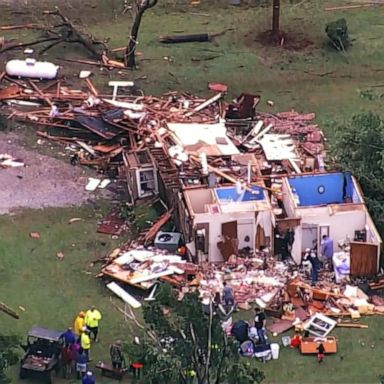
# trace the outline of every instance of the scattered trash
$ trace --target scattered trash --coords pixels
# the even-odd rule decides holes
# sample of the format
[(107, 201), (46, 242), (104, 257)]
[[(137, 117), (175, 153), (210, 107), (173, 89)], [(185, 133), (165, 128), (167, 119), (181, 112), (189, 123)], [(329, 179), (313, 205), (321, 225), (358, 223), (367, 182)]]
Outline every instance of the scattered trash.
[(10, 168), (23, 167), (26, 165), (21, 160), (17, 159), (10, 155), (6, 154), (0, 154), (0, 168)]
[(90, 177), (88, 180), (88, 182), (85, 188), (85, 190), (90, 191), (95, 191), (97, 189), (101, 182), (101, 180), (99, 179), (94, 178)]
[(31, 238), (35, 239), (39, 239), (40, 237), (40, 233), (38, 232), (31, 232), (30, 235)]
[(91, 71), (82, 70), (81, 72), (80, 70), (79, 78), (82, 79), (88, 78), (92, 73)]
[(68, 222), (68, 224), (70, 224), (84, 220), (81, 218), (71, 218)]
[(60, 261), (64, 259), (64, 255), (63, 252), (57, 252), (56, 257), (57, 255), (57, 257)]

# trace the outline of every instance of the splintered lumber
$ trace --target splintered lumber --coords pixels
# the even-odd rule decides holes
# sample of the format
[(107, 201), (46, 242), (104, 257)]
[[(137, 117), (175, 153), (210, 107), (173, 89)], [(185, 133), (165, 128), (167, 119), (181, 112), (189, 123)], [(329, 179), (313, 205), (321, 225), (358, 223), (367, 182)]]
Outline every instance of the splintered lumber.
[(99, 94), (97, 90), (92, 83), (87, 77), (85, 80), (85, 81), (90, 91), (94, 96), (98, 96), (98, 94)]
[(193, 114), (202, 110), (213, 103), (217, 101), (222, 97), (222, 93), (219, 93), (199, 105), (190, 112), (189, 112), (185, 115), (188, 117), (193, 115)]
[(384, 5), (384, 4), (376, 2), (374, 2), (367, 4), (349, 5), (343, 6), (331, 7), (325, 8), (325, 11), (345, 10), (356, 9), (367, 7), (380, 6)]
[(155, 237), (157, 233), (161, 228), (164, 225), (170, 220), (171, 216), (171, 212), (166, 211), (161, 217), (160, 217), (148, 231), (145, 235), (144, 238), (144, 243), (146, 243), (150, 241)]
[(109, 69), (114, 68), (114, 69), (127, 70), (127, 71), (131, 69), (128, 68), (126, 67), (121, 67), (111, 63), (105, 64), (100, 61), (94, 61), (78, 59), (68, 59), (60, 58), (59, 60), (63, 61), (79, 63), (83, 64), (99, 66), (100, 67), (104, 67)]
[(207, 42), (211, 40), (211, 38), (208, 33), (202, 33), (204, 34), (199, 34), (177, 35), (171, 35), (161, 36), (159, 39), (160, 42), (167, 44), (181, 43), (194, 42)]
[(15, 311), (4, 303), (0, 301), (0, 310), (3, 312), (16, 319), (19, 319), (19, 316), (16, 311)]
[(364, 329), (368, 328), (368, 326), (367, 324), (355, 323), (339, 323), (338, 322), (337, 327), (350, 328), (357, 328)]
[(22, 25), (16, 25), (2, 26), (1, 25), (0, 30), (8, 30), (25, 29), (46, 29), (37, 24), (24, 24)]
[(166, 270), (161, 272), (155, 273), (149, 275), (145, 275), (135, 278), (130, 279), (129, 283), (130, 282), (132, 284), (137, 284), (148, 281), (157, 279), (161, 277), (171, 275), (175, 273), (173, 270), (169, 269)]
[(51, 106), (53, 106), (53, 104), (51, 100), (45, 95), (44, 94), (33, 81), (29, 80), (28, 81), (28, 82), (30, 85), (41, 97), (43, 99)]
[(109, 289), (119, 297), (126, 303), (136, 309), (141, 307), (141, 303), (134, 298), (134, 297), (129, 294), (122, 288), (117, 284), (114, 282), (112, 282), (106, 285), (108, 289)]

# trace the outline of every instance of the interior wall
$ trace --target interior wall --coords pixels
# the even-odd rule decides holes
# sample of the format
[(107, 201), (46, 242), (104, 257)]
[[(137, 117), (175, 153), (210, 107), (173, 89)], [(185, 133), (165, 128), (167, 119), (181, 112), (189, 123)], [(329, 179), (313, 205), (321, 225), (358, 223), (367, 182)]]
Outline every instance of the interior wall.
[[(194, 222), (195, 227), (199, 223), (209, 223), (209, 262), (222, 262), (223, 258), (221, 253), (216, 244), (222, 239), (222, 223), (233, 221), (238, 221), (238, 232), (239, 248), (248, 247), (254, 249), (255, 245), (256, 229), (256, 218), (257, 212), (234, 212), (232, 213), (209, 214), (207, 213), (195, 215)], [(265, 232), (271, 233), (272, 229), (272, 225), (270, 221), (268, 224), (271, 228), (264, 228)], [(245, 241), (246, 236), (250, 238), (249, 242)]]
[(366, 220), (366, 212), (362, 211), (341, 212), (330, 216), (328, 207), (318, 207), (320, 208), (302, 209), (298, 209), (296, 214), (302, 218), (301, 226), (295, 229), (295, 241), (292, 248), (292, 256), (296, 263), (300, 263), (302, 254), (302, 239), (303, 233), (302, 228), (303, 224), (315, 224), (319, 226), (330, 226), (330, 237), (334, 242), (334, 251), (338, 251), (338, 241), (346, 239), (347, 235), (352, 241), (354, 237), (354, 231), (365, 228)]
[(342, 203), (344, 202), (344, 196), (350, 199), (354, 202), (360, 202), (360, 200), (357, 193), (350, 173), (328, 173), (328, 174), (308, 175), (288, 177), (288, 181), (292, 190), (295, 189), (300, 201), (300, 206), (315, 206), (327, 204)]
[(288, 184), (287, 178), (283, 178), (282, 190), (283, 194), (283, 202), (284, 208), (288, 217), (294, 217), (295, 215), (295, 208), (293, 199), (291, 195), (290, 188)]

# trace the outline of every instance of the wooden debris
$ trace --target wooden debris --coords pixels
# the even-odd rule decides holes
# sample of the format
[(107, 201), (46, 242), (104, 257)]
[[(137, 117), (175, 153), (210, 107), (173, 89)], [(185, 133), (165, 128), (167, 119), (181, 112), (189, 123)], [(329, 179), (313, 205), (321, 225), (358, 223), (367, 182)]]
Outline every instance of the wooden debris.
[(364, 329), (368, 328), (368, 325), (359, 323), (337, 323), (337, 327), (350, 328), (357, 328)]
[(327, 11), (348, 10), (355, 9), (357, 9), (364, 8), (382, 6), (384, 5), (383, 3), (376, 2), (372, 2), (368, 4), (361, 4), (351, 5), (332, 7), (328, 7), (323, 10)]
[(6, 303), (0, 301), (0, 311), (1, 311), (16, 319), (19, 319), (19, 316), (16, 311), (15, 311), (11, 308), (5, 304)]

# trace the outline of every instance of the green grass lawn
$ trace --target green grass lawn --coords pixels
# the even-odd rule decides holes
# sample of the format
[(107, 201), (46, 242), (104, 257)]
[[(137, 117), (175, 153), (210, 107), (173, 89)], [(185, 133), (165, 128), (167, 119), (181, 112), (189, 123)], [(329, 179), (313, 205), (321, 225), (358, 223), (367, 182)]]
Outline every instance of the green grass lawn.
[[(332, 120), (349, 119), (352, 114), (365, 110), (382, 111), (384, 87), (383, 73), (384, 69), (384, 7), (332, 12), (323, 11), (325, 7), (345, 3), (332, 0), (282, 1), (281, 27), (297, 41), (307, 40), (312, 43), (304, 50), (294, 51), (276, 47), (265, 47), (256, 41), (258, 34), (269, 28), (271, 9), (263, 7), (229, 7), (225, 1), (201, 1), (201, 7), (189, 7), (183, 0), (164, 1), (144, 15), (139, 41), (138, 70), (121, 74), (90, 67), (96, 75), (93, 81), (99, 87), (104, 87), (108, 80), (139, 79), (137, 83), (148, 94), (158, 95), (169, 90), (180, 90), (208, 96), (207, 82), (222, 82), (229, 85), (228, 101), (242, 92), (258, 93), (263, 96), (260, 109), (273, 112), (294, 108), (304, 112), (314, 111), (330, 139), (332, 134)], [(110, 296), (102, 282), (94, 278), (99, 266), (90, 267), (90, 262), (107, 252), (113, 245), (109, 237), (96, 234), (96, 222), (99, 214), (88, 207), (69, 209), (52, 209), (22, 212), (14, 216), (0, 216), (0, 299), (15, 308), (24, 307), (20, 320), (14, 320), (0, 313), (0, 327), (23, 336), (30, 326), (37, 325), (60, 329), (70, 325), (77, 312), (93, 304), (97, 305), (104, 315), (101, 325), (101, 343), (94, 347), (94, 360), (108, 357), (108, 344), (116, 337), (130, 341), (134, 329), (110, 303)], [(280, 359), (261, 366), (269, 383), (378, 383), (378, 375), (384, 372), (382, 361), (384, 349), (381, 317), (362, 320), (370, 326), (367, 330), (338, 330), (334, 332), (340, 339), (338, 355), (326, 357), (324, 364), (319, 366), (313, 357), (300, 357), (296, 350), (282, 349)], [(126, 43), (131, 19), (130, 15), (122, 16), (119, 11), (121, 2), (113, 0), (79, 2), (75, 0), (63, 2), (36, 0), (29, 3), (26, 13), (21, 16), (4, 9), (1, 24), (33, 22), (41, 18), (41, 9), (51, 9), (53, 4), (59, 4), (65, 13), (81, 23), (97, 37), (110, 37), (110, 47), (121, 47)], [(345, 56), (327, 48), (324, 28), (326, 23), (340, 17), (346, 17), (353, 45)], [(195, 43), (179, 45), (162, 45), (157, 41), (160, 35), (178, 33), (225, 32), (210, 43)], [(87, 58), (82, 49), (65, 45), (53, 49), (43, 58), (48, 61), (66, 57)], [(89, 67), (62, 62), (62, 72), (73, 83), (80, 70)], [(25, 31), (6, 35), (12, 37), (22, 37), (23, 42), (33, 38), (33, 32)], [(33, 231), (41, 232), (41, 239), (31, 239), (28, 234)], [(361, 97), (364, 90), (373, 90), (374, 98)], [(73, 217), (82, 217), (83, 221), (68, 225), (68, 220)], [(66, 255), (63, 261), (58, 261), (55, 254), (60, 251)], [(274, 101), (274, 107), (268, 107), (265, 102), (270, 99)], [(16, 368), (11, 373), (16, 384)]]
[[(26, 211), (13, 216), (0, 216), (1, 235), (0, 244), (0, 299), (19, 312), (21, 318), (17, 321), (0, 312), (1, 331), (7, 333), (16, 333), (22, 338), (29, 328), (34, 325), (61, 330), (72, 324), (77, 313), (93, 304), (99, 308), (103, 316), (100, 335), (101, 342), (94, 345), (92, 349), (94, 362), (108, 358), (108, 346), (115, 338), (122, 338), (132, 332), (132, 327), (126, 325), (123, 316), (113, 306), (110, 301), (110, 296), (102, 281), (95, 278), (95, 274), (99, 271), (100, 264), (91, 267), (91, 262), (106, 254), (116, 244), (108, 236), (96, 234), (96, 223), (101, 214), (89, 207), (68, 209), (49, 209), (34, 211)], [(41, 239), (31, 239), (29, 232), (40, 232)], [(79, 217), (83, 220), (69, 225), (68, 220), (74, 217)], [(64, 260), (59, 261), (56, 256), (56, 252), (64, 252)], [(19, 306), (25, 307), (25, 312), (18, 309)], [(13, 370), (14, 383), (17, 372)]]

